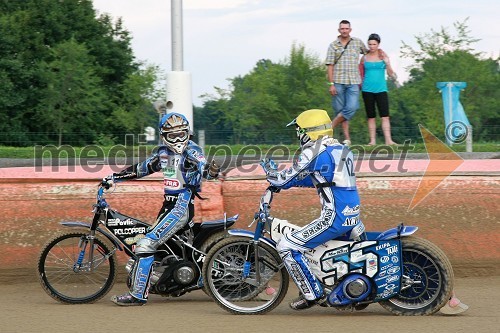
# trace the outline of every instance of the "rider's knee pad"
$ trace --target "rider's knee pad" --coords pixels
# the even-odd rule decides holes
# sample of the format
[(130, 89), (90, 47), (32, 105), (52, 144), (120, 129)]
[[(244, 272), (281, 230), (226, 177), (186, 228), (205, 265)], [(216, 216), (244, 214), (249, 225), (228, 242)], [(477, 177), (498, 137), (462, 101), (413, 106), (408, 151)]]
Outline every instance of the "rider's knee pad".
[(135, 251), (134, 249), (135, 254), (139, 255), (140, 256), (144, 254), (150, 254), (155, 253), (159, 245), (159, 241), (153, 240), (147, 237), (145, 237), (141, 239), (136, 243)]

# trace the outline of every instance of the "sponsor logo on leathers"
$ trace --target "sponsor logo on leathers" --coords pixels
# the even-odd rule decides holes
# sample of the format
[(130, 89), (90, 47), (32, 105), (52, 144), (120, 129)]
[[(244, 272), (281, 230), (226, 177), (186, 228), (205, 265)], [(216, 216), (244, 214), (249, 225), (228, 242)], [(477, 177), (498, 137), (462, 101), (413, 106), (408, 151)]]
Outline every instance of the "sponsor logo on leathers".
[(299, 287), (300, 290), (305, 294), (309, 293), (311, 292), (307, 284), (307, 282), (298, 264), (294, 263), (293, 263), (289, 266), (291, 266), (291, 274), (294, 279)]
[(173, 188), (177, 188), (180, 187), (180, 182), (176, 179), (170, 179), (166, 178), (168, 179), (164, 179), (164, 186)]
[(352, 207), (346, 206), (342, 212), (342, 214), (346, 216), (355, 215), (359, 215), (360, 211), (360, 207), (359, 205), (355, 205), (357, 206), (350, 208)]
[(329, 209), (325, 211), (325, 213), (323, 217), (317, 220), (304, 230), (301, 231), (301, 235), (304, 240), (306, 240), (314, 237), (319, 234), (330, 226), (332, 222), (333, 211)]
[(346, 218), (346, 219), (342, 225), (343, 226), (353, 226), (357, 224), (359, 220), (359, 217), (357, 216), (353, 217), (350, 217)]

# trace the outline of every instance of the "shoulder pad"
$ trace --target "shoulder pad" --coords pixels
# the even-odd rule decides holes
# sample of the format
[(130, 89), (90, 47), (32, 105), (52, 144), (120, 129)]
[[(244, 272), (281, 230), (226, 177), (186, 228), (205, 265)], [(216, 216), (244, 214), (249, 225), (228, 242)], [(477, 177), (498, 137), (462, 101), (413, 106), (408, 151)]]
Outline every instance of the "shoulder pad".
[(185, 153), (186, 151), (187, 156), (191, 157), (197, 160), (200, 160), (205, 158), (202, 150), (197, 144), (190, 140), (187, 147), (186, 148)]

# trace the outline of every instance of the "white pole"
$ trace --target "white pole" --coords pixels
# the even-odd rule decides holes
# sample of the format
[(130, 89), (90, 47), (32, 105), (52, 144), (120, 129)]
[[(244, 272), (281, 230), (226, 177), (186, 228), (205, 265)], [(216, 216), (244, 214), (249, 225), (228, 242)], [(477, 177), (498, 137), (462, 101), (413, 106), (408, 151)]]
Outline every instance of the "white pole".
[(466, 152), (471, 152), (473, 151), (472, 140), (472, 126), (468, 126), (468, 131), (466, 139)]
[(171, 0), (172, 53), (172, 71), (167, 73), (166, 79), (167, 87), (167, 103), (166, 101), (167, 113), (174, 112), (183, 114), (188, 120), (191, 126), (191, 130), (194, 131), (193, 114), (193, 108), (191, 90), (191, 73), (183, 71), (183, 47), (182, 12), (182, 0)]
[(198, 144), (201, 148), (204, 153), (205, 149), (205, 130), (199, 130), (198, 133)]
[(171, 0), (171, 26), (172, 48), (172, 71), (183, 71), (183, 33), (182, 10), (182, 0)]

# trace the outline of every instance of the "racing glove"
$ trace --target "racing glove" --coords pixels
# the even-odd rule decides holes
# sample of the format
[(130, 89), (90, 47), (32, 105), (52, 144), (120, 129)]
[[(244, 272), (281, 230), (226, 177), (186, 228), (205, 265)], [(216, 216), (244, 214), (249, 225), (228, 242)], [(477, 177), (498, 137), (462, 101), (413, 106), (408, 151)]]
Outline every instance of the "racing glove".
[(113, 186), (114, 182), (114, 175), (112, 174), (102, 179), (101, 184), (101, 186), (107, 189), (108, 189)]
[(209, 163), (211, 164), (205, 164), (204, 168), (203, 173), (204, 178), (209, 179), (217, 179), (219, 176), (220, 170), (221, 170), (219, 165), (213, 160)]
[(266, 174), (266, 177), (269, 179), (277, 180), (279, 174), (278, 169), (278, 165), (272, 159), (268, 159), (266, 158), (262, 160), (261, 160), (260, 164), (264, 170)]

